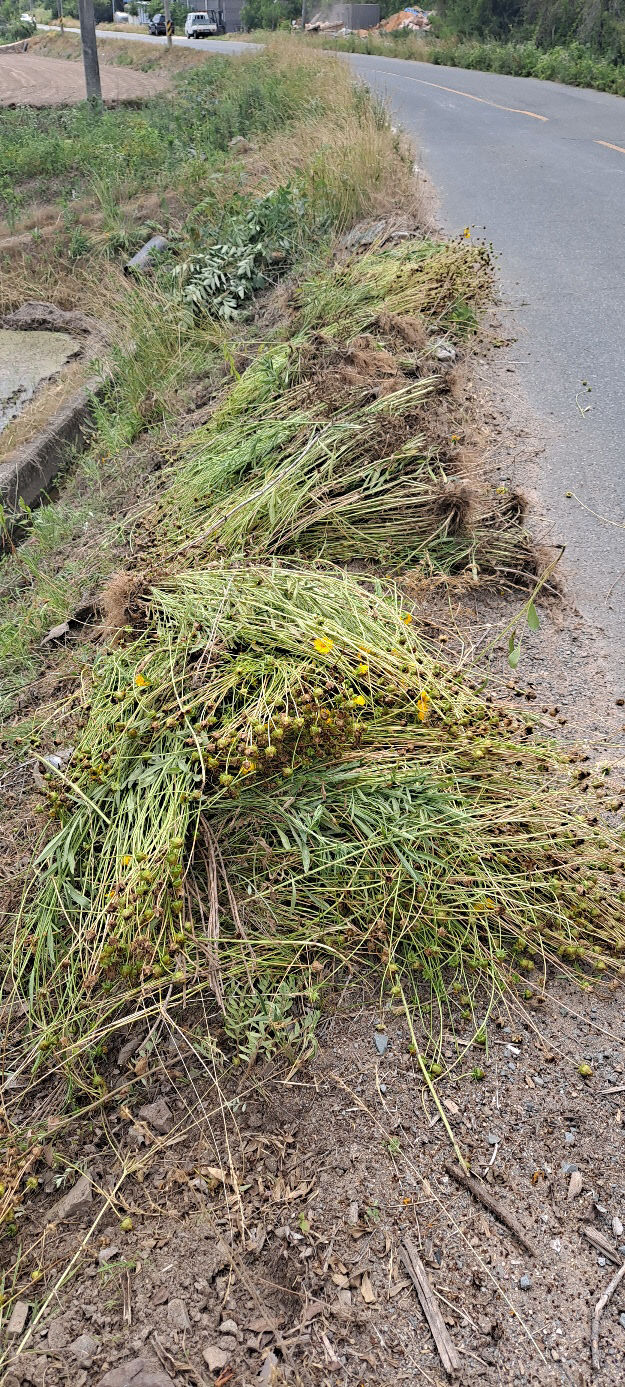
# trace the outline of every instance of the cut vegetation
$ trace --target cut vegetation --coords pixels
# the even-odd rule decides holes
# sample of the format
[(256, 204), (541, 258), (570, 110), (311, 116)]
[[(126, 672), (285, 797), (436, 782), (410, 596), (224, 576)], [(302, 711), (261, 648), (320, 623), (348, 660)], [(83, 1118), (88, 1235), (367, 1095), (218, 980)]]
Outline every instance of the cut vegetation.
[[(142, 110), (38, 116), (13, 111), (2, 117), (14, 207), (25, 217), (31, 196), (65, 207), (70, 186), (80, 195), (76, 220), (52, 260), (36, 240), (7, 278), (8, 307), (28, 288), (103, 314), (115, 339), (89, 450), (53, 499), (31, 516), (7, 517), (0, 580), (7, 819), (1, 864), (4, 1057), (10, 1078), (4, 1108), (5, 1181), (0, 1196), (8, 1314), (40, 1285), (26, 1334), (46, 1323), (48, 1299), (68, 1274), (79, 1274), (85, 1248), (52, 1255), (36, 1228), (59, 1168), (82, 1173), (81, 1132), (95, 1160), (101, 1137), (118, 1161), (96, 1220), (132, 1233), (134, 1207), (156, 1209), (146, 1177), (150, 1156), (181, 1139), (153, 1107), (133, 1127), (134, 1156), (114, 1135), (113, 1110), (127, 1123), (161, 1063), (183, 1087), (188, 1133), (204, 1118), (200, 1085), (214, 1080), (221, 1107), (240, 1105), (265, 1062), (303, 1064), (325, 1008), (359, 991), (407, 1026), (417, 1074), (449, 1129), (434, 1081), (484, 1054), (489, 1014), (502, 996), (530, 1003), (553, 965), (582, 985), (615, 967), (625, 946), (624, 861), (621, 837), (587, 816), (565, 756), (498, 700), (477, 668), (451, 664), (417, 628), (410, 594), (431, 584), (518, 583), (518, 629), (538, 622), (531, 591), (538, 577), (518, 498), (496, 491), (476, 467), (477, 432), (462, 362), (493, 289), (489, 253), (467, 237), (443, 243), (424, 224), (406, 151), (379, 108), (331, 61), (278, 45), (262, 57), (217, 61), (185, 75)], [(193, 1156), (194, 1189), (228, 1195), (221, 1233), (236, 1278), (249, 1241), (233, 1156), (227, 1170)], [(131, 202), (157, 191), (168, 248), (146, 279), (130, 288), (119, 261), (147, 230)], [(312, 1349), (289, 1346), (269, 1319), (281, 1364), (316, 1382)], [(236, 1322), (230, 1348), (203, 1352), (213, 1377), (239, 1354)], [(355, 1236), (374, 1235), (378, 1206), (356, 1204)], [(72, 272), (68, 245), (89, 236)], [(201, 1381), (198, 1355), (179, 1369)], [(510, 630), (510, 663), (518, 662), (521, 641)], [(126, 1181), (137, 1175), (133, 1207), (126, 1204)], [(296, 1239), (311, 1231), (304, 1206)], [(63, 1379), (50, 1359), (45, 1383)], [(122, 1320), (130, 1326), (128, 1278)]]

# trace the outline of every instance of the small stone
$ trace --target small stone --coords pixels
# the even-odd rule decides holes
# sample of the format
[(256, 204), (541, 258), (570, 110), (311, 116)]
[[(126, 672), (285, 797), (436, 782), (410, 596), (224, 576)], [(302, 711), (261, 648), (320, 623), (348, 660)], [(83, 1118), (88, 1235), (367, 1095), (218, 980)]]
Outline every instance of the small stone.
[(136, 1358), (110, 1370), (99, 1381), (96, 1387), (174, 1387), (174, 1383), (170, 1376), (157, 1364), (143, 1358)]
[(457, 354), (455, 347), (450, 343), (442, 341), (436, 345), (435, 354), (436, 359), (440, 362), (455, 362)]
[(224, 1368), (229, 1360), (229, 1353), (218, 1346), (211, 1345), (203, 1348), (203, 1357), (210, 1371), (214, 1373)]
[(619, 1322), (624, 1329), (625, 1327), (625, 1313), (621, 1313), (619, 1316)]
[(162, 1097), (153, 1102), (145, 1105), (139, 1110), (138, 1117), (149, 1124), (156, 1132), (163, 1135), (169, 1132), (173, 1124), (173, 1117), (170, 1108)]
[(565, 1175), (570, 1175), (578, 1171), (578, 1167), (575, 1163), (567, 1162), (562, 1164), (562, 1170)]
[(90, 1367), (99, 1346), (99, 1341), (93, 1336), (89, 1334), (82, 1334), (68, 1346), (68, 1352), (72, 1353), (79, 1361), (83, 1367)]
[(531, 1287), (531, 1279), (528, 1274), (523, 1274), (519, 1280), (519, 1285), (520, 1289), (525, 1290), (529, 1290)]
[(174, 1298), (168, 1301), (167, 1312), (167, 1317), (170, 1324), (177, 1332), (185, 1332), (191, 1330), (191, 1323), (186, 1306), (183, 1300), (179, 1298)]
[(68, 1342), (69, 1336), (65, 1323), (61, 1317), (57, 1317), (51, 1321), (48, 1328), (47, 1345), (50, 1351), (57, 1352), (65, 1348)]
[(568, 1145), (574, 1145), (576, 1138), (574, 1131), (566, 1131), (565, 1134), (565, 1143)]
[(374, 1041), (377, 1052), (381, 1056), (385, 1054), (388, 1046), (388, 1036), (383, 1033), (376, 1032), (374, 1035)]
[(492, 1146), (496, 1146), (498, 1144), (499, 1140), (498, 1136), (493, 1133), (489, 1133), (487, 1139), (488, 1144)]
[(555, 1239), (551, 1240), (550, 1245), (553, 1250), (557, 1253), (561, 1253), (561, 1240), (556, 1237)]
[(119, 1248), (113, 1245), (101, 1249), (98, 1254), (98, 1262), (101, 1267), (106, 1264), (119, 1254)]
[(219, 1327), (220, 1334), (227, 1334), (237, 1336), (238, 1332), (238, 1326), (234, 1320), (230, 1319), (224, 1319)]
[(234, 1336), (225, 1335), (220, 1339), (220, 1343), (223, 1349), (228, 1355), (230, 1360), (237, 1349), (237, 1338)]
[(620, 1238), (623, 1234), (624, 1230), (624, 1226), (621, 1220), (618, 1216), (614, 1216), (612, 1220), (612, 1228), (613, 1234), (616, 1239)]
[(12, 1311), (7, 1328), (7, 1335), (12, 1338), (18, 1337), (23, 1333), (29, 1313), (29, 1302), (22, 1300), (17, 1300)]
[(597, 1262), (599, 1266), (603, 1266), (602, 1267), (606, 1265), (606, 1259), (604, 1256), (600, 1255), (597, 1258)]
[(73, 1187), (54, 1204), (48, 1215), (48, 1222), (57, 1223), (77, 1216), (87, 1210), (92, 1201), (91, 1180), (88, 1175), (82, 1175)]

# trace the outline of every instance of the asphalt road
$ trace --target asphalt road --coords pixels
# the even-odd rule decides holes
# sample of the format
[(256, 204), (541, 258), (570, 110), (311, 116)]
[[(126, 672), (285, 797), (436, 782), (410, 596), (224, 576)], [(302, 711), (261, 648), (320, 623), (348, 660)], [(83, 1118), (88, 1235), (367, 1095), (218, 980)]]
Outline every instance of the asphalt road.
[[(451, 232), (469, 225), (492, 242), (498, 254), (504, 298), (516, 308), (503, 319), (518, 339), (511, 353), (545, 445), (536, 476), (539, 508), (538, 530), (551, 540), (566, 542), (565, 569), (569, 589), (584, 617), (607, 633), (610, 665), (625, 685), (625, 99), (534, 80), (356, 55), (349, 61), (370, 86), (387, 97), (399, 123), (416, 138), (420, 160), (440, 194), (440, 219)], [(598, 520), (567, 494), (568, 490), (609, 523)]]
[[(248, 50), (259, 51), (263, 45), (253, 44), (243, 40), (217, 39), (204, 39), (200, 40), (188, 39), (182, 36), (173, 36), (172, 43), (177, 46), (201, 49), (210, 54), (223, 55), (240, 53)], [(116, 40), (145, 43), (164, 46), (166, 42), (166, 38), (133, 32), (130, 25), (128, 31), (96, 29), (98, 41)], [(38, 30), (59, 33), (58, 25), (37, 25)], [(70, 26), (66, 26), (66, 32), (70, 32)]]

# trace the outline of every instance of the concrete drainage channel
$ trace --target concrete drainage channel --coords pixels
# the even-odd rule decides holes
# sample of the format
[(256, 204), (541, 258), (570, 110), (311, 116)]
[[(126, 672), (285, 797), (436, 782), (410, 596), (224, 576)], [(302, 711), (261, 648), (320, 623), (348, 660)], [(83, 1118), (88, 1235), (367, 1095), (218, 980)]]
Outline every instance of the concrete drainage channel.
[(65, 312), (48, 303), (28, 302), (0, 320), (0, 500), (7, 523), (11, 525), (19, 515), (20, 502), (28, 506), (37, 504), (65, 463), (69, 446), (82, 447), (91, 420), (93, 399), (101, 388), (101, 377), (94, 374), (94, 363), (106, 344), (106, 333), (97, 321), (79, 312)]

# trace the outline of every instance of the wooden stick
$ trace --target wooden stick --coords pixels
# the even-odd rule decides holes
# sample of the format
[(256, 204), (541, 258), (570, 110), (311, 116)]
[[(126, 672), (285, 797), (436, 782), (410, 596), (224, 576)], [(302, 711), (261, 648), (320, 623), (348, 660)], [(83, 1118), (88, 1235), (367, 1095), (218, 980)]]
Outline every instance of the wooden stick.
[(445, 1168), (449, 1175), (458, 1183), (466, 1188), (494, 1214), (513, 1234), (524, 1249), (532, 1256), (536, 1256), (536, 1248), (514, 1215), (508, 1212), (500, 1202), (491, 1192), (488, 1186), (451, 1163), (446, 1163)]
[(591, 1331), (591, 1347), (592, 1365), (595, 1372), (600, 1371), (599, 1342), (599, 1332), (601, 1315), (612, 1296), (625, 1275), (625, 1262), (623, 1262), (597, 1303), (593, 1313)]
[(590, 1225), (581, 1224), (580, 1231), (592, 1245), (615, 1264), (620, 1266), (622, 1259), (615, 1251), (613, 1246), (603, 1234)]
[(409, 1236), (405, 1236), (404, 1240), (400, 1247), (400, 1257), (412, 1281), (433, 1337), (444, 1369), (450, 1375), (458, 1372), (460, 1365), (459, 1355), (447, 1329), (435, 1295), (429, 1282), (425, 1268), (417, 1252), (415, 1245)]

